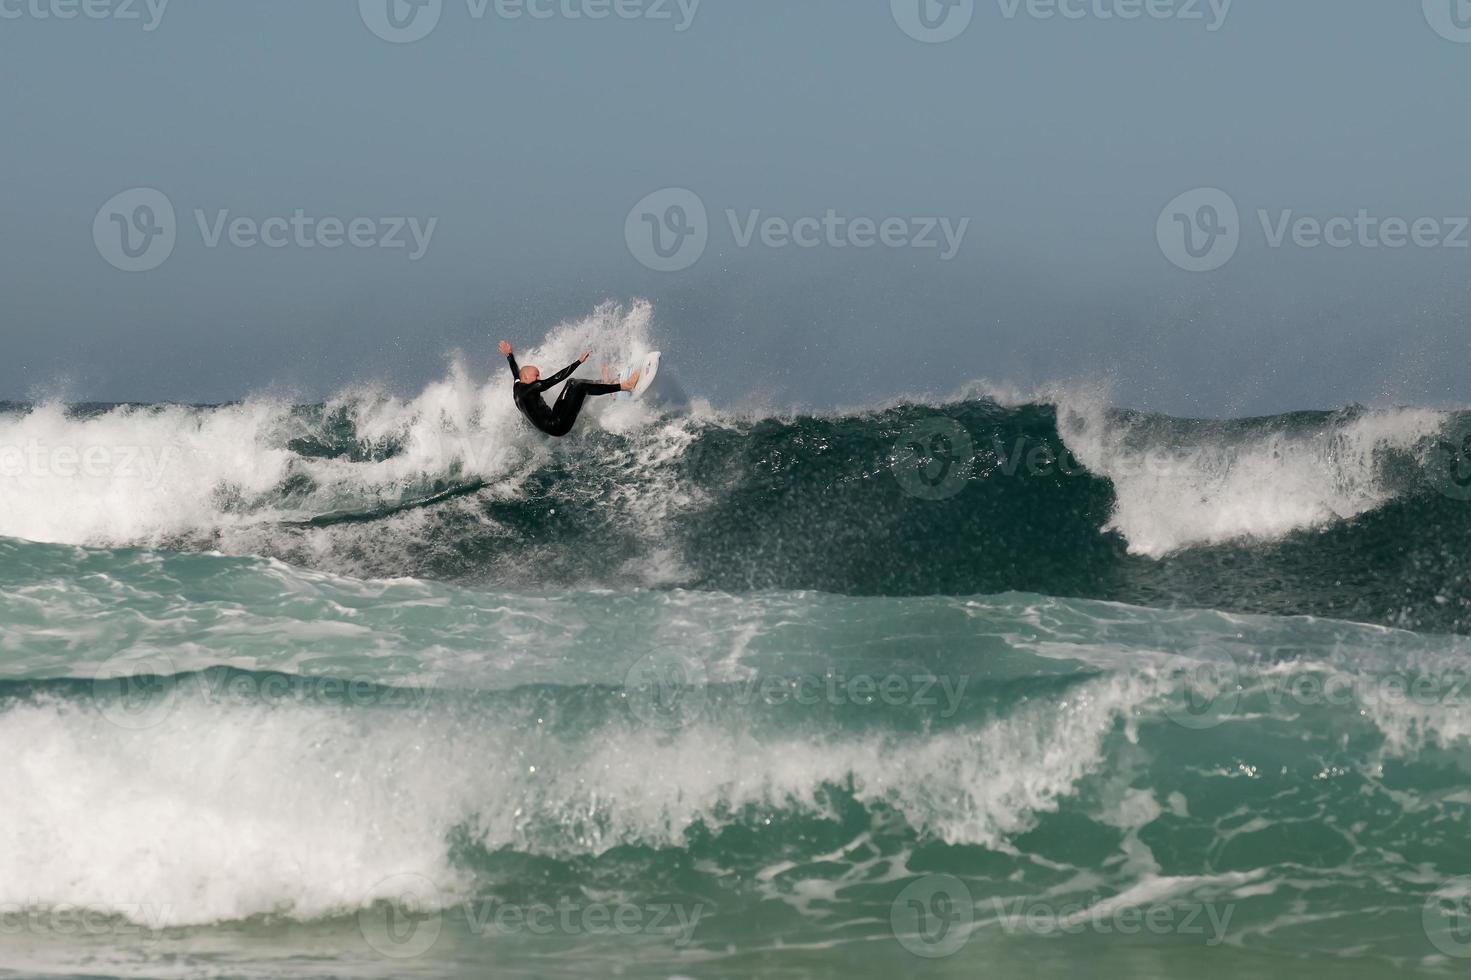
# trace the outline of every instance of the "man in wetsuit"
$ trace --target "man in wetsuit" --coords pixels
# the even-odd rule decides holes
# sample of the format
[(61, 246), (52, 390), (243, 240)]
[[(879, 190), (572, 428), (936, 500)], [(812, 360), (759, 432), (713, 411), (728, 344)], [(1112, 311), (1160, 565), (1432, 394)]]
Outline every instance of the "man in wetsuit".
[(507, 358), (512, 372), (516, 379), (513, 390), (514, 401), (521, 413), (540, 431), (555, 437), (565, 436), (571, 431), (587, 397), (634, 390), (641, 372), (636, 371), (622, 383), (607, 383), (607, 367), (603, 368), (604, 383), (575, 379), (568, 381), (555, 403), (549, 408), (542, 397), (542, 393), (567, 379), (591, 354), (587, 351), (575, 362), (549, 378), (542, 380), (536, 366), (518, 367), (511, 345), (503, 340), (498, 347)]

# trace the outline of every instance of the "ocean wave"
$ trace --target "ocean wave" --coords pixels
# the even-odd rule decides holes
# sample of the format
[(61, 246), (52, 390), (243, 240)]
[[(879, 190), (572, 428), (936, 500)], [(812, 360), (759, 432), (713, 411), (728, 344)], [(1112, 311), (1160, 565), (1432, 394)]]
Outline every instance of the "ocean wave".
[[(911, 646), (949, 651), (920, 658), (820, 642), (853, 612), (879, 606), (892, 622), (896, 600), (773, 596), (760, 630), (694, 657), (669, 630), (639, 644), (605, 612), (601, 646), (570, 654), (562, 681), (538, 680), (517, 657), (497, 672), (480, 662), (475, 687), (449, 669), (438, 686), (418, 685), (378, 658), (297, 666), (308, 672), (212, 667), (164, 676), (144, 653), (61, 677), (35, 663), (25, 679), (13, 661), (0, 688), (0, 737), (12, 749), (0, 803), (0, 908), (105, 908), (158, 928), (258, 919), (331, 920), (395, 899), (403, 875), (430, 880), (446, 905), (558, 875), (596, 888), (658, 894), (676, 872), (696, 895), (751, 881), (761, 894), (725, 895), (726, 907), (770, 899), (812, 902), (801, 876), (873, 883), (873, 861), (912, 867), (938, 848), (949, 870), (1009, 867), (1031, 893), (1105, 892), (1123, 901), (1150, 880), (1191, 891), (1243, 869), (1291, 897), (1309, 866), (1352, 890), (1362, 878), (1392, 891), (1411, 887), (1401, 851), (1413, 844), (1419, 867), (1457, 867), (1455, 839), (1425, 832), (1460, 804), (1445, 767), (1466, 752), (1464, 643), (1346, 623), (1162, 611), (1024, 596), (947, 601), (955, 615), (950, 635), (910, 636)], [(662, 665), (683, 664), (672, 701), (635, 668), (652, 651)], [(885, 697), (884, 678), (964, 681), (926, 701), (914, 685)], [(933, 599), (907, 599), (934, 631), (946, 629)], [(804, 701), (793, 679), (804, 673), (831, 683)], [(1252, 856), (1268, 842), (1276, 870)], [(436, 658), (452, 666), (464, 657), (443, 649)], [(844, 684), (865, 670), (877, 684)]]
[[(516, 415), (499, 374), (483, 380), (459, 367), (409, 400), (362, 388), (315, 407), (263, 399), (222, 407), (14, 408), (0, 417), (0, 535), (37, 542), (272, 556), (298, 566), (362, 577), (416, 577), (535, 588), (809, 589), (859, 595), (977, 594), (1016, 591), (1290, 614), (1306, 613), (1457, 632), (1471, 627), (1463, 431), (1471, 416), (1420, 409), (1354, 408), (1243, 420), (1183, 420), (1112, 408), (1104, 395), (1078, 385), (1033, 396), (976, 387), (958, 401), (905, 402), (826, 415), (742, 415), (606, 399), (571, 439), (553, 442), (531, 431)], [(652, 309), (637, 303), (562, 325), (525, 358), (560, 364), (585, 346), (627, 354), (652, 347)]]

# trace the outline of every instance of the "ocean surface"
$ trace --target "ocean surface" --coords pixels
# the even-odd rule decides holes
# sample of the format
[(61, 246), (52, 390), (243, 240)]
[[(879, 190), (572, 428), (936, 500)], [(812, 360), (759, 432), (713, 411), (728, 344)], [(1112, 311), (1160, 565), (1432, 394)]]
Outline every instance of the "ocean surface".
[[(28, 404), (0, 406), (0, 974), (93, 977), (1149, 977), (1463, 975), (1471, 965), (1471, 416), (1425, 409), (1353, 407), (1267, 418), (1191, 421), (1122, 410), (1086, 386), (1004, 397), (988, 389), (813, 415), (716, 411), (678, 391), (680, 365), (666, 360), (664, 391), (648, 401), (598, 400), (571, 439), (544, 440), (514, 414), (505, 377), (456, 368), (412, 398), (355, 388), (317, 406), (264, 396), (225, 406)], [(585, 345), (628, 357), (654, 346), (645, 307), (558, 327), (521, 361), (561, 366)]]

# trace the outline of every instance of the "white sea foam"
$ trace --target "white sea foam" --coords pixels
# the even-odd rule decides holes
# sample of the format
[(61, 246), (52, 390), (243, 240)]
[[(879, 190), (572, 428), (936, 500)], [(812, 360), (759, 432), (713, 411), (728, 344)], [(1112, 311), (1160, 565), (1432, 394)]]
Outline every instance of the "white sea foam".
[(534, 718), (288, 706), (181, 704), (152, 728), (120, 728), (90, 703), (53, 701), (12, 706), (0, 714), (0, 741), (11, 747), (7, 777), (0, 791), (0, 905), (83, 905), (129, 915), (145, 907), (155, 926), (198, 924), (272, 914), (304, 919), (340, 916), (389, 896), (394, 875), (419, 874), (436, 883), (448, 901), (463, 884), (449, 857), (449, 834), (464, 827), (491, 850), (507, 846), (556, 855), (599, 853), (624, 842), (677, 846), (698, 821), (717, 827), (752, 805), (823, 812), (825, 786), (850, 786), (861, 801), (893, 807), (913, 825), (949, 841), (1000, 846), (1074, 791), (1077, 782), (1102, 764), (1109, 733), (1144, 692), (1124, 680), (1089, 681), (1062, 705), (1036, 703), (982, 727), (926, 737), (849, 733), (815, 741), (699, 724), (672, 738), (629, 721), (573, 735), (551, 733)]
[(1113, 481), (1117, 502), (1108, 528), (1124, 535), (1131, 552), (1158, 557), (1190, 547), (1242, 540), (1274, 540), (1294, 531), (1319, 527), (1373, 510), (1394, 497), (1396, 490), (1385, 482), (1381, 464), (1384, 451), (1410, 452), (1445, 425), (1445, 413), (1416, 409), (1380, 409), (1332, 419), (1310, 433), (1281, 428), (1249, 435), (1201, 426), (1183, 436), (1180, 429), (1148, 431), (1110, 411), (1100, 392), (1073, 391), (1057, 394), (1058, 428), (1067, 447), (1090, 472)]

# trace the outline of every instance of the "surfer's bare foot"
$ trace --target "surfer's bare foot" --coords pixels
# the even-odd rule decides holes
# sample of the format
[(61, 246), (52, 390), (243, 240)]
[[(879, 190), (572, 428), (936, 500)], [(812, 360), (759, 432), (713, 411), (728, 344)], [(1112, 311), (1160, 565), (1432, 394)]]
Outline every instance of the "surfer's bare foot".
[(609, 366), (605, 363), (601, 365), (601, 379), (603, 383), (611, 383), (610, 377)]
[(641, 372), (640, 370), (635, 370), (629, 378), (621, 383), (621, 389), (624, 391), (632, 391), (637, 385)]

